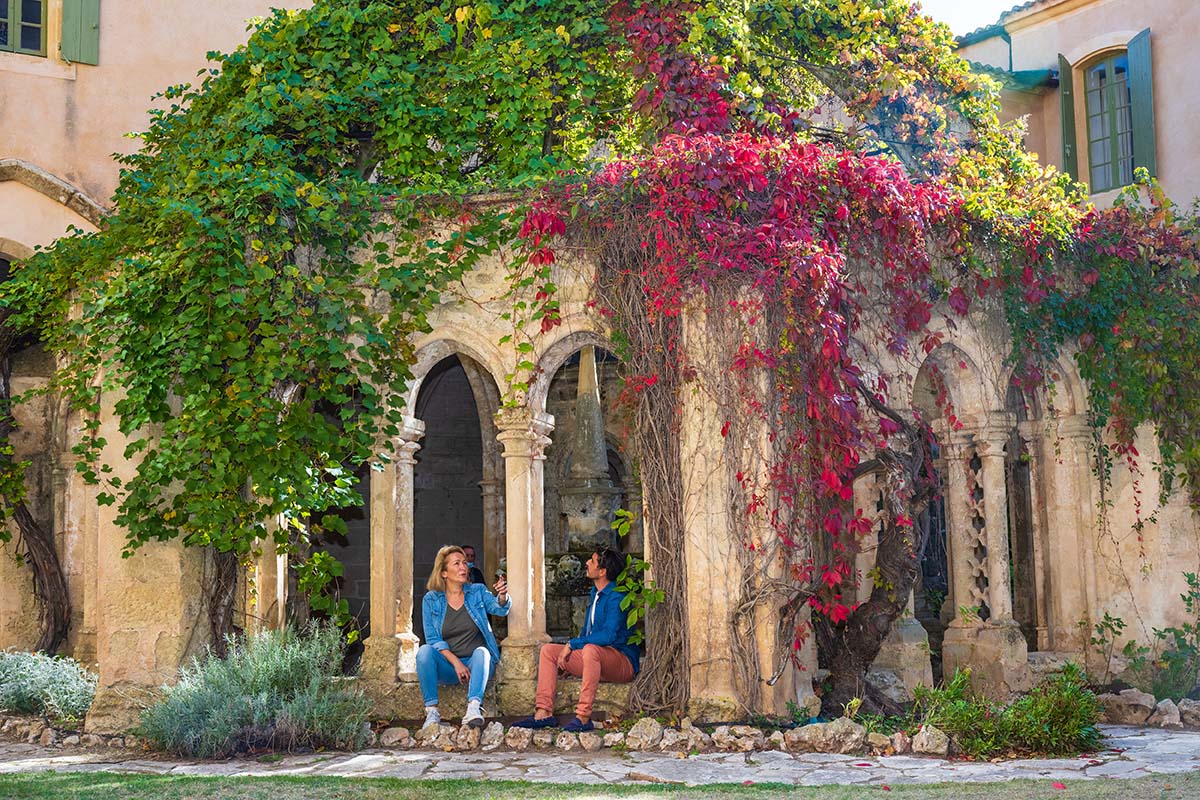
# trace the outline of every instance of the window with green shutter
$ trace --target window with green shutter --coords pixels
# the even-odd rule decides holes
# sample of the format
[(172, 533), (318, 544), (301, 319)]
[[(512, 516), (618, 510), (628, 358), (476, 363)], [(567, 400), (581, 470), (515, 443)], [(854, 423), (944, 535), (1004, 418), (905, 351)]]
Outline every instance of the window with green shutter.
[(0, 0), (0, 51), (7, 51), (44, 56), (46, 52), (46, 28), (47, 4), (46, 0)]
[(98, 65), (99, 13), (99, 0), (63, 0), (62, 35), (59, 50), (63, 60), (72, 63)]
[(1060, 84), (1063, 132), (1064, 168), (1074, 176), (1079, 162), (1074, 151), (1076, 131), (1072, 93), (1072, 72), (1078, 71), (1075, 78), (1082, 78), (1086, 116), (1082, 141), (1087, 158), (1087, 175), (1091, 192), (1098, 193), (1131, 184), (1135, 168), (1145, 167), (1153, 177), (1157, 175), (1152, 74), (1150, 51), (1150, 30), (1146, 29), (1130, 40), (1126, 50), (1104, 53), (1073, 70), (1060, 54)]

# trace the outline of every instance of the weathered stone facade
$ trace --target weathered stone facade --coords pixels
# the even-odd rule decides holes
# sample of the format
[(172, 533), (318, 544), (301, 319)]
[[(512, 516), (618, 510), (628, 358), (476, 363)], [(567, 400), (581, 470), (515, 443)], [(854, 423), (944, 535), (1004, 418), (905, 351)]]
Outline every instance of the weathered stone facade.
[[(999, 696), (1030, 685), (1030, 650), (1084, 657), (1091, 625), (1107, 611), (1141, 623), (1137, 635), (1178, 621), (1182, 571), (1200, 566), (1196, 520), (1177, 496), (1134, 536), (1134, 494), (1155, 498), (1158, 478), (1116, 466), (1107, 489), (1093, 475), (1085, 390), (1065, 353), (1049, 394), (1026, 398), (1014, 393), (1005, 357), (1008, 334), (985, 310), (945, 335), (926, 363), (884, 366), (905, 378), (897, 390), (906, 403), (937, 417), (930, 373), (936, 363), (962, 427), (938, 429), (943, 499), (929, 521), (943, 535), (945, 590), (922, 586), (879, 657), (906, 691), (933, 678), (925, 626), (937, 629), (941, 671), (972, 665), (977, 687)], [(606, 332), (585, 307), (590, 280), (587, 264), (558, 264), (563, 324), (536, 344), (534, 385), (514, 407), (501, 407), (505, 376), (525, 357), (501, 342), (506, 333), (503, 269), (487, 267), (468, 276), (460, 290), (471, 303), (448, 301), (432, 315), (433, 330), (418, 341), (408, 410), (393, 460), (365, 478), (367, 502), (342, 553), (350, 566), (343, 586), (367, 632), (360, 679), (385, 715), (416, 717), (415, 653), (420, 641), (414, 619), (433, 549), (447, 541), (475, 543), (489, 582), (504, 562), (514, 605), (503, 640), (504, 660), (494, 703), (507, 714), (531, 708), (537, 648), (548, 640), (546, 555), (565, 535), (555, 523), (572, 470), (556, 453), (581, 429), (570, 394), (579, 377), (573, 359), (586, 347), (605, 348)], [(32, 459), (30, 488), (36, 515), (53, 528), (71, 588), (73, 613), (68, 652), (100, 668), (101, 687), (88, 730), (117, 732), (131, 725), (139, 704), (206, 643), (208, 627), (202, 593), (206, 555), (155, 543), (124, 559), (124, 533), (74, 472), (69, 453), (79, 427), (67, 411), (48, 399), (22, 408), (18, 454)], [(266, 11), (266, 4), (244, 0), (226, 18), (160, 20), (154, 56), (144, 63), (103, 60), (97, 67), (30, 63), (29, 57), (0, 52), (0, 106), (0, 128), (11, 134), (0, 154), (0, 207), (15, 210), (0, 219), (0, 258), (22, 258), (73, 226), (92, 231), (98, 201), (112, 192), (116, 170), (106, 154), (120, 148), (120, 133), (144, 125), (144, 99), (153, 88), (190, 77), (203, 63), (203, 50), (235, 43), (243, 17)], [(717, 409), (698, 394), (685, 399), (682, 432), (686, 533), (688, 660), (692, 717), (727, 720), (744, 715), (730, 652), (741, 540), (732, 533)], [(246, 625), (252, 629), (286, 624), (289, 586), (286, 564), (271, 554), (258, 560), (247, 575)], [(0, 559), (0, 647), (28, 647), (36, 637), (29, 574), (9, 557)], [(788, 701), (809, 701), (817, 665), (811, 644), (775, 685), (763, 688), (753, 711), (785, 713)], [(781, 649), (767, 607), (754, 611), (755, 647), (767, 678)], [(47, 379), (52, 365), (32, 351), (14, 368), (14, 389)], [(105, 420), (106, 456), (123, 478), (133, 469), (119, 458), (124, 445), (110, 414)], [(600, 429), (612, 463), (621, 458), (620, 426), (607, 410)], [(101, 35), (116, 37), (122, 2), (105, 3)], [(135, 89), (83, 99), (84, 88), (102, 80)], [(855, 489), (858, 505), (873, 514), (875, 492), (868, 477)], [(611, 372), (602, 361), (598, 389), (603, 403), (612, 401)], [(1146, 431), (1137, 444), (1147, 465), (1155, 459), (1152, 436)], [(215, 40), (183, 48), (195, 30), (211, 30)], [(624, 688), (611, 686), (601, 704), (622, 705)], [(639, 503), (638, 486), (620, 486), (625, 504)], [(53, 121), (33, 113), (32, 108), (61, 110)], [(872, 566), (869, 548), (860, 561), (862, 573)]]

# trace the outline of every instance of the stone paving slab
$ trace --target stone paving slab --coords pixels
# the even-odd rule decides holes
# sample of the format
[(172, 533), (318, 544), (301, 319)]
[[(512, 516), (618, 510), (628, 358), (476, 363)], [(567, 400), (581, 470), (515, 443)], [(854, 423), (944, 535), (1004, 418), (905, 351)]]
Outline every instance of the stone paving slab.
[(773, 752), (743, 753), (710, 753), (684, 758), (672, 753), (561, 753), (554, 751), (459, 753), (374, 749), (357, 753), (327, 753), (284, 756), (277, 761), (242, 759), (207, 761), (147, 757), (116, 750), (66, 750), (19, 743), (0, 742), (0, 774), (46, 771), (71, 772), (105, 771), (150, 774), (232, 776), (306, 775), (438, 779), (524, 780), (538, 782), (597, 784), (664, 783), (694, 785), (753, 782), (812, 786), (830, 784), (915, 784), (941, 782), (994, 782), (1020, 779), (1065, 780), (1144, 777), (1152, 773), (1171, 774), (1200, 770), (1200, 733), (1102, 725), (1108, 750), (1074, 759), (1032, 759), (997, 762), (962, 762), (906, 755), (876, 757)]

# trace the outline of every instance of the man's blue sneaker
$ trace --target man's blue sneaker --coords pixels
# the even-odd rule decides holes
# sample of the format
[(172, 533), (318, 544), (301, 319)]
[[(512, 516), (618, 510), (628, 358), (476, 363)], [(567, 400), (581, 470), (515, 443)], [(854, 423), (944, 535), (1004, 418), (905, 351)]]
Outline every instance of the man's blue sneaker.
[(519, 720), (513, 723), (512, 727), (526, 728), (531, 729), (542, 729), (558, 727), (558, 721), (556, 717), (552, 716), (542, 719), (538, 719), (535, 717), (531, 716)]
[(562, 727), (565, 732), (578, 733), (592, 731), (595, 729), (593, 724), (590, 720), (585, 722), (576, 717), (574, 717)]

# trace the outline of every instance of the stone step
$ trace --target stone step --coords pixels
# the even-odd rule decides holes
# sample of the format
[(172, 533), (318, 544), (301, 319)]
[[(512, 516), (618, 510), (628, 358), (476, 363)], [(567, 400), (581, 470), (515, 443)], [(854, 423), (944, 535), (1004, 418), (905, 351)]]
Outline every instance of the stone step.
[[(489, 716), (524, 716), (532, 713), (536, 686), (532, 680), (501, 680), (491, 682), (486, 692), (483, 705)], [(422, 719), (424, 715), (420, 688), (413, 675), (411, 680), (399, 680), (387, 697), (376, 699), (375, 715), (400, 720)], [(592, 715), (599, 720), (614, 715), (624, 715), (629, 703), (631, 684), (600, 683)], [(466, 711), (466, 687), (459, 685), (439, 687), (439, 708), (444, 720), (459, 717)], [(555, 699), (555, 714), (564, 715), (574, 712), (582, 682), (577, 678), (559, 678)]]

